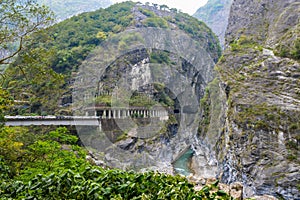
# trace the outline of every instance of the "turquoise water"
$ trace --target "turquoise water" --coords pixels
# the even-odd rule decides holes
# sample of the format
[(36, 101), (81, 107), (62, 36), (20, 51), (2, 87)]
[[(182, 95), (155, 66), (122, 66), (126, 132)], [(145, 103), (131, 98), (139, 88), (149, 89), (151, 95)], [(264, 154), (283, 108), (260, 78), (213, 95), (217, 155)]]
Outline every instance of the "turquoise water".
[(192, 173), (191, 169), (189, 167), (189, 163), (194, 153), (192, 149), (189, 149), (178, 159), (173, 163), (173, 166), (176, 173), (179, 174), (186, 176), (187, 176)]

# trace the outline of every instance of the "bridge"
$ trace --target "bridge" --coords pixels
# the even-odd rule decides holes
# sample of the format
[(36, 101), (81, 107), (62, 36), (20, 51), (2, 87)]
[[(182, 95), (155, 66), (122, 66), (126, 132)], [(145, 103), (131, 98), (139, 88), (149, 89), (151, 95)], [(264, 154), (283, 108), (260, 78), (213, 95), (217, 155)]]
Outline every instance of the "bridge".
[(100, 118), (105, 119), (115, 119), (134, 118), (153, 118), (158, 117), (162, 119), (160, 120), (164, 120), (168, 115), (168, 112), (162, 107), (155, 107), (151, 109), (144, 107), (138, 107), (118, 108), (114, 107), (114, 108), (102, 106), (96, 106), (94, 107), (89, 107), (85, 109), (85, 116), (100, 116)]
[(5, 125), (8, 126), (33, 126), (31, 125), (37, 126), (41, 126), (45, 125), (46, 126), (55, 125), (60, 126), (58, 125), (73, 126), (77, 125), (84, 126), (99, 126), (100, 122), (100, 120), (99, 122), (100, 117), (94, 116), (5, 116)]
[(85, 113), (85, 116), (51, 116), (53, 115), (45, 116), (19, 116), (21, 115), (13, 116), (5, 116), (5, 125), (8, 126), (33, 126), (31, 125), (40, 126), (44, 125), (47, 126), (54, 125), (77, 126), (99, 126), (101, 129), (101, 121), (106, 120), (120, 119), (139, 118), (155, 118), (162, 121), (168, 120), (168, 111), (164, 110), (155, 109), (151, 110), (144, 108), (138, 107), (140, 108), (126, 108), (128, 109), (120, 108), (96, 108), (98, 109), (92, 108), (95, 111), (91, 112), (92, 109), (88, 109)]

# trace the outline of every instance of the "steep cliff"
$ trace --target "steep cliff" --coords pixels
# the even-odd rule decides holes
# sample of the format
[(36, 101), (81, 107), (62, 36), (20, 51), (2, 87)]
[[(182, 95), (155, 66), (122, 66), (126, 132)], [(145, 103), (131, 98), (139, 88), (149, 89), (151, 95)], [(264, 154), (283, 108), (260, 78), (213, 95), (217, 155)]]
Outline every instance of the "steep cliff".
[(223, 47), (225, 42), (225, 32), (227, 27), (230, 9), (232, 1), (233, 0), (208, 0), (208, 1), (204, 6), (199, 8), (193, 16), (205, 22), (213, 31), (218, 37), (220, 41), (221, 46)]
[[(225, 51), (216, 68), (219, 73), (219, 78), (215, 80), (218, 90), (208, 90), (206, 97), (203, 101), (205, 105), (203, 111), (209, 117), (203, 117), (200, 124), (199, 135), (215, 153), (218, 162), (220, 177), (223, 182), (229, 183), (240, 180), (244, 185), (244, 197), (249, 197), (255, 194), (267, 194), (286, 199), (300, 199), (300, 152), (299, 148), (300, 138), (300, 70), (299, 57), (300, 15), (300, 4), (298, 0), (281, 1), (255, 0), (248, 1), (242, 0), (233, 0), (226, 35)], [(220, 112), (214, 105), (220, 105), (224, 108)], [(217, 125), (215, 132), (209, 127), (213, 124)], [(213, 98), (214, 92), (219, 93), (217, 100)], [(214, 137), (219, 139), (217, 143), (209, 138)], [(215, 123), (216, 119), (220, 121), (221, 125)]]

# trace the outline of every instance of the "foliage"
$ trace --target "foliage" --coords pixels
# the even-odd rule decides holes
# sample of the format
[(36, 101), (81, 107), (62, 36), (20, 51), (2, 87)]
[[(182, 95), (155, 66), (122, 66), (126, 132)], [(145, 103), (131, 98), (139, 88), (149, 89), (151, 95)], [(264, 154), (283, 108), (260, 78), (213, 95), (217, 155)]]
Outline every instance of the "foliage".
[(148, 27), (153, 27), (164, 28), (168, 28), (168, 24), (166, 20), (162, 18), (158, 17), (149, 17), (143, 21), (143, 24)]
[(257, 49), (261, 51), (263, 50), (262, 45), (261, 47), (258, 43), (254, 42), (252, 38), (250, 37), (244, 36), (246, 35), (241, 35), (238, 40), (236, 40), (230, 43), (230, 47), (232, 51), (239, 52), (237, 51), (242, 51), (246, 48), (250, 48)]
[(134, 93), (131, 97), (129, 101), (129, 105), (132, 106), (149, 107), (154, 106), (156, 102), (152, 99), (149, 97), (143, 94)]
[(296, 60), (300, 60), (300, 39), (296, 39), (292, 44), (291, 46), (287, 45), (288, 44), (283, 44), (279, 45), (275, 52), (275, 54), (280, 56), (281, 57), (286, 57), (291, 58)]
[(10, 178), (9, 176), (10, 172), (10, 169), (5, 161), (1, 155), (0, 157), (0, 181), (7, 180), (11, 179)]
[(4, 121), (4, 117), (5, 113), (10, 107), (11, 105), (12, 107), (13, 101), (13, 100), (7, 90), (4, 90), (4, 89), (0, 87), (0, 128), (1, 128), (3, 124), (2, 124)]
[(65, 143), (73, 143), (75, 141), (69, 134), (65, 128), (59, 128), (49, 134), (42, 135), (38, 135), (31, 133), (25, 128), (6, 128), (0, 130), (0, 133), (0, 193), (1, 199), (104, 199), (231, 199), (227, 194), (217, 188), (217, 182), (198, 191), (194, 191), (194, 185), (188, 182), (186, 178), (178, 175), (174, 176), (154, 172), (138, 173), (131, 171), (124, 171), (116, 169), (105, 169), (101, 167), (94, 166), (85, 159), (86, 153), (84, 149), (76, 145), (66, 145)]
[(204, 187), (201, 191), (197, 192), (194, 189), (194, 185), (187, 182), (187, 181), (184, 177), (167, 175), (154, 172), (138, 173), (131, 171), (127, 172), (115, 169), (111, 170), (105, 170), (99, 167), (87, 166), (84, 168), (80, 168), (77, 172), (67, 169), (45, 175), (43, 174), (39, 174), (29, 181), (13, 181), (1, 186), (0, 194), (4, 197), (16, 199), (22, 198), (29, 199), (87, 199), (232, 199), (223, 191), (216, 188), (217, 183)]
[(70, 75), (72, 71), (76, 71), (79, 66), (91, 50), (93, 49), (109, 35), (123, 31), (128, 26), (132, 23), (131, 7), (135, 4), (131, 2), (127, 2), (125, 3), (115, 4), (115, 5), (106, 9), (102, 9), (92, 12), (82, 14), (61, 22), (47, 29), (48, 35), (53, 39), (46, 43), (44, 42), (31, 46), (34, 47), (43, 46), (47, 48), (54, 48), (55, 50), (51, 60), (50, 66), (57, 72)]
[(0, 65), (6, 64), (10, 62), (13, 57), (22, 50), (24, 41), (28, 35), (39, 30), (44, 27), (50, 23), (52, 18), (52, 14), (48, 8), (44, 6), (39, 6), (35, 1), (29, 0), (5, 0), (1, 2), (0, 15), (0, 52), (7, 52), (8, 54), (0, 58)]
[(161, 64), (165, 63), (166, 64), (170, 64), (171, 62), (169, 55), (169, 53), (164, 51), (159, 51), (155, 50), (157, 51), (152, 51), (150, 55), (150, 62), (153, 63), (157, 63)]
[(69, 132), (66, 127), (60, 127), (58, 128), (54, 131), (49, 132), (49, 134), (50, 138), (58, 142), (65, 144), (70, 144), (74, 145), (78, 142), (78, 138), (76, 136), (72, 135), (69, 134)]
[(41, 134), (37, 135), (28, 131), (28, 129), (16, 127), (14, 128), (5, 127), (0, 130), (0, 158), (2, 155), (9, 167), (10, 177), (18, 176), (19, 179), (29, 179), (40, 173), (46, 173), (54, 169), (67, 168), (85, 163), (85, 152), (76, 145), (78, 138), (69, 134), (65, 128), (59, 128), (56, 130), (44, 135)]
[(292, 57), (293, 58), (299, 60), (300, 60), (300, 39), (296, 40), (295, 43), (294, 48), (291, 53)]
[(155, 17), (155, 13), (149, 10), (141, 8), (139, 8), (139, 11), (148, 17)]
[[(50, 49), (40, 48), (29, 49), (27, 46), (24, 51), (20, 52), (19, 56), (15, 62), (5, 72), (3, 86), (12, 94), (14, 99), (22, 103), (23, 105), (22, 109), (19, 108), (15, 114), (36, 113), (42, 114), (53, 113), (57, 107), (57, 103), (63, 92), (64, 77), (60, 74), (58, 74), (48, 66), (51, 61), (51, 57), (54, 51)], [(13, 113), (16, 111), (12, 110), (10, 111)]]
[(105, 105), (107, 106), (111, 106), (112, 98), (110, 95), (99, 95), (101, 96), (97, 96), (95, 99), (95, 104), (100, 104), (100, 103)]

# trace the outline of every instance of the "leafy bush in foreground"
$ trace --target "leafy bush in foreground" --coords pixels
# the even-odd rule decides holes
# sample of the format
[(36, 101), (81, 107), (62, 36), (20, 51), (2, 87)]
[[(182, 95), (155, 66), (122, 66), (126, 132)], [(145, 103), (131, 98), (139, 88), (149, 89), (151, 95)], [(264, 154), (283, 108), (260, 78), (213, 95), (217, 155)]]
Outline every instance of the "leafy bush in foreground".
[(197, 192), (194, 189), (194, 185), (188, 182), (184, 177), (167, 175), (154, 172), (138, 173), (131, 171), (127, 172), (116, 169), (110, 170), (105, 170), (99, 167), (91, 166), (84, 167), (77, 173), (71, 170), (64, 170), (46, 175), (38, 175), (32, 180), (27, 182), (17, 181), (2, 183), (0, 191), (0, 195), (5, 199), (13, 198), (14, 199), (88, 199), (231, 199), (225, 192), (218, 190), (211, 192), (215, 187), (217, 183), (214, 185), (204, 187), (201, 191)]
[(217, 186), (217, 182), (210, 186), (206, 186), (200, 191), (195, 191), (193, 184), (189, 183), (185, 177), (162, 174), (155, 172), (137, 173), (133, 171), (124, 171), (117, 169), (105, 169), (94, 165), (86, 160), (86, 151), (81, 147), (76, 144), (78, 137), (69, 134), (66, 128), (60, 127), (48, 134), (42, 135), (36, 135), (23, 128), (13, 128), (5, 127), (0, 130), (0, 200), (25, 199), (57, 200), (66, 199), (86, 199), (90, 200), (97, 199), (174, 199), (231, 199), (225, 192), (218, 190)]

